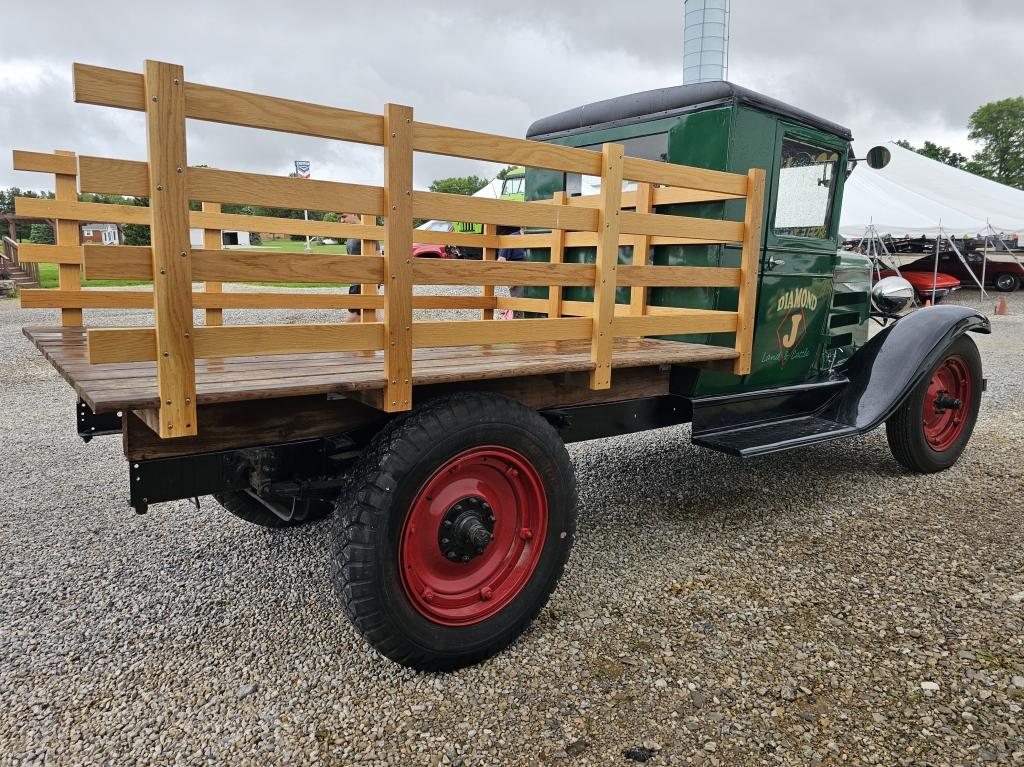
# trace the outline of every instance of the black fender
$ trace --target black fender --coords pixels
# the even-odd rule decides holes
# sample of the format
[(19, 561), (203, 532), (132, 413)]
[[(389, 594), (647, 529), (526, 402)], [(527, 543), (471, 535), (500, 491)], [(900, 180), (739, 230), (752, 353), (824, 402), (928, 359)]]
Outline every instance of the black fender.
[(852, 356), (840, 371), (848, 378), (849, 384), (830, 409), (834, 421), (854, 427), (862, 433), (874, 428), (889, 418), (919, 383), (940, 360), (951, 343), (968, 331), (988, 334), (992, 331), (988, 318), (976, 310), (964, 307), (941, 305), (918, 310), (883, 328)]

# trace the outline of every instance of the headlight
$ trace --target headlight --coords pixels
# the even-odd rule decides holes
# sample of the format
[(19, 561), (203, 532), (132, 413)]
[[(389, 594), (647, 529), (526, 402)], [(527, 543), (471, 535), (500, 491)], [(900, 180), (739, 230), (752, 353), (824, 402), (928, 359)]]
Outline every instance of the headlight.
[(877, 310), (887, 315), (901, 315), (910, 309), (914, 304), (915, 292), (913, 286), (904, 278), (896, 276), (891, 276), (878, 281), (871, 290), (871, 297), (872, 303)]

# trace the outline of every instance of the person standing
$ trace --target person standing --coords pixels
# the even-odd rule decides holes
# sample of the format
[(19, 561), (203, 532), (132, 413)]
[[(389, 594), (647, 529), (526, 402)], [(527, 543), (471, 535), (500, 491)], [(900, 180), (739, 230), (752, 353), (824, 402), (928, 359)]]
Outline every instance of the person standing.
[[(350, 238), (345, 241), (346, 253), (350, 255), (361, 255), (361, 240), (357, 238)], [(340, 222), (346, 224), (357, 224), (361, 223), (358, 215), (354, 213), (342, 213), (340, 216)], [(357, 323), (361, 321), (361, 310), (358, 308), (349, 308), (346, 323)], [(357, 283), (349, 286), (348, 294), (357, 295), (361, 294), (361, 285)]]
[[(526, 259), (525, 248), (500, 248), (496, 260), (500, 262), (524, 262)], [(522, 227), (499, 226), (496, 231), (500, 235), (522, 235)], [(509, 286), (510, 297), (521, 298), (525, 296), (525, 286)], [(525, 313), (521, 311), (506, 311), (504, 319), (522, 319)]]

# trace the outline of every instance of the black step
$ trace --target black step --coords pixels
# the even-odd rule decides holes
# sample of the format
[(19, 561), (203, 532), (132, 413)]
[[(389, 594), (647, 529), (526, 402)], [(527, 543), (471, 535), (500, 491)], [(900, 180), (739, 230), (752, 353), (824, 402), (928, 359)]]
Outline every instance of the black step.
[(751, 457), (831, 440), (857, 434), (857, 428), (816, 416), (801, 417), (695, 435), (692, 440), (694, 444), (741, 457)]

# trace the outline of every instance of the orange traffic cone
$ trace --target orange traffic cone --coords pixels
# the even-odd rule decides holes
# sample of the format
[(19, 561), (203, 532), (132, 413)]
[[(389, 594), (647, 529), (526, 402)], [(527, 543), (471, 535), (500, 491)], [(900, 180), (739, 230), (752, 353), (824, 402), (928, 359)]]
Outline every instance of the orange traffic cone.
[(932, 306), (931, 300), (930, 299), (926, 299), (925, 303), (923, 308), (928, 308)]
[(995, 314), (998, 315), (1004, 316), (1009, 314), (1008, 309), (1007, 302), (1005, 296), (1001, 296), (999, 303), (995, 310)]

